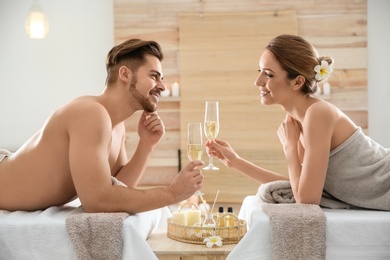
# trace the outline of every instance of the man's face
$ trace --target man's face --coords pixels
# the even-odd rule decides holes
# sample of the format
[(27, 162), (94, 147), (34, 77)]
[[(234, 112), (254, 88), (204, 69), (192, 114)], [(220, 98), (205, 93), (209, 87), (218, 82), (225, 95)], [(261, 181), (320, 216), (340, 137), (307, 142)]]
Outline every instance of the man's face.
[(147, 55), (146, 58), (147, 62), (143, 65), (137, 71), (132, 74), (129, 90), (133, 97), (138, 101), (144, 111), (153, 112), (157, 109), (157, 106), (161, 92), (165, 90), (165, 86), (162, 81), (163, 77), (161, 62), (156, 57), (151, 55)]

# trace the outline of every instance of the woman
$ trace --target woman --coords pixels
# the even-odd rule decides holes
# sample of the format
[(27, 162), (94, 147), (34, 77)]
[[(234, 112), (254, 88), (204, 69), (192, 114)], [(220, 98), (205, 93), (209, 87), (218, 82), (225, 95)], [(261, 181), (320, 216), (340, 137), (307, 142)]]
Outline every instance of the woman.
[(280, 35), (270, 41), (261, 56), (259, 62), (259, 74), (255, 82), (260, 91), (262, 105), (278, 104), (287, 113), (277, 132), (287, 160), (288, 172), (288, 177), (259, 167), (240, 157), (227, 142), (221, 140), (209, 141), (207, 147), (210, 154), (220, 159), (222, 163), (262, 183), (278, 180), (289, 180), (295, 199), (298, 203), (313, 204), (320, 204), (323, 193), (332, 195), (332, 199), (344, 202), (349, 206), (386, 210), (390, 210), (390, 150), (384, 148), (365, 135), (359, 127), (341, 111), (333, 105), (312, 95), (318, 90), (318, 83), (326, 81), (332, 71), (333, 59), (326, 56), (319, 57), (314, 47), (301, 37), (292, 35)]

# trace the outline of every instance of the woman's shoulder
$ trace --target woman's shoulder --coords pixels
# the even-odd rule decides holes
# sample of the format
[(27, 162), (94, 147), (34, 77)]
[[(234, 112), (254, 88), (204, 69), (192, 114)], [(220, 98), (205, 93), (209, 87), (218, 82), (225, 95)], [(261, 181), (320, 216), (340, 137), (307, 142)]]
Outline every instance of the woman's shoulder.
[(313, 103), (307, 110), (305, 118), (305, 122), (313, 127), (317, 129), (317, 132), (323, 134), (326, 132), (331, 135), (331, 149), (337, 146), (348, 138), (357, 128), (356, 124), (344, 113), (338, 108), (334, 105), (324, 100), (319, 100)]
[(342, 113), (336, 106), (324, 100), (320, 99), (313, 99), (313, 100), (308, 106), (306, 110), (305, 117), (306, 118), (313, 118), (321, 117), (322, 120), (331, 119), (335, 119), (341, 115)]
[(308, 107), (308, 110), (315, 110), (313, 111), (320, 110), (324, 110), (329, 111), (338, 110), (338, 108), (336, 106), (329, 102), (325, 100), (318, 98), (313, 98)]

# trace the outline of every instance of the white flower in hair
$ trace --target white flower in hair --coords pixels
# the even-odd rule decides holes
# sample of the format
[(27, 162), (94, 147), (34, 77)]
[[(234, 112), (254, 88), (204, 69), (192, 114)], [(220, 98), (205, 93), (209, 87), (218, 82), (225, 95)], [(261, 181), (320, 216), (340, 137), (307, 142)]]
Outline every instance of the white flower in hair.
[(321, 60), (321, 65), (317, 65), (314, 67), (314, 71), (316, 72), (315, 78), (317, 81), (321, 81), (327, 79), (333, 71), (333, 70), (329, 65), (327, 61), (323, 60), (322, 62)]

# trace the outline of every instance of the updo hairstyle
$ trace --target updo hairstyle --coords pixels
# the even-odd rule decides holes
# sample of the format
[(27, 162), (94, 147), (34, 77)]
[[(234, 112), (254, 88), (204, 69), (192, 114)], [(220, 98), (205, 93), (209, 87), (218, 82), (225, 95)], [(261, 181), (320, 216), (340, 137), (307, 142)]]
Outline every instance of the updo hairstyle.
[(300, 36), (284, 34), (272, 39), (267, 46), (266, 49), (273, 53), (275, 57), (279, 62), (281, 66), (287, 72), (289, 80), (295, 79), (298, 75), (302, 75), (306, 79), (300, 91), (305, 95), (309, 95), (317, 92), (319, 82), (315, 78), (316, 73), (313, 68), (324, 60), (328, 62), (329, 66), (333, 66), (334, 61), (331, 57), (325, 56), (319, 56), (314, 47), (307, 41)]

